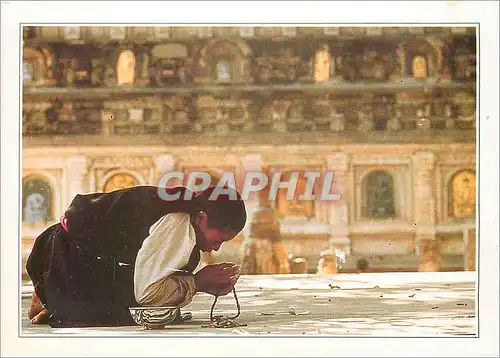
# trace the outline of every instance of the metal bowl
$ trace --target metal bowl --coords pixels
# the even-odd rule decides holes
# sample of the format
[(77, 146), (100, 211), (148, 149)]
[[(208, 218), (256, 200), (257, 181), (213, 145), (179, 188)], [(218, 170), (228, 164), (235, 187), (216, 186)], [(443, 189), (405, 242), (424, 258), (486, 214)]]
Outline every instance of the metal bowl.
[(142, 326), (148, 329), (160, 329), (164, 328), (168, 324), (174, 322), (179, 316), (180, 312), (178, 307), (129, 307), (129, 311), (132, 317), (137, 324)]

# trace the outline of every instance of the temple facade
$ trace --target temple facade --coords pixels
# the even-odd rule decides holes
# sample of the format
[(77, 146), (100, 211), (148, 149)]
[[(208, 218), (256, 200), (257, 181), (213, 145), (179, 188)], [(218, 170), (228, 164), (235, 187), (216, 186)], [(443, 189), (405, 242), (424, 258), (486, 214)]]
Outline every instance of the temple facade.
[[(236, 187), (241, 188), (247, 171), (281, 172), (283, 182), (290, 172), (335, 172), (335, 186), (342, 198), (336, 201), (287, 199), (284, 190), (278, 191), (277, 200), (268, 201), (264, 195), (254, 195), (248, 200), (249, 228), (205, 261), (230, 260), (243, 263), (248, 273), (316, 272), (325, 260), (324, 249), (346, 256), (339, 271), (352, 272), (361, 257), (368, 262), (369, 271), (419, 271), (476, 270), (476, 27), (97, 27), (23, 27), (22, 182), (22, 257), (27, 258), (35, 237), (49, 225), (57, 222), (76, 193), (113, 190), (138, 185), (156, 185), (166, 172), (208, 171), (215, 183), (225, 171), (235, 173)], [(305, 176), (298, 176), (298, 191), (304, 190)]]

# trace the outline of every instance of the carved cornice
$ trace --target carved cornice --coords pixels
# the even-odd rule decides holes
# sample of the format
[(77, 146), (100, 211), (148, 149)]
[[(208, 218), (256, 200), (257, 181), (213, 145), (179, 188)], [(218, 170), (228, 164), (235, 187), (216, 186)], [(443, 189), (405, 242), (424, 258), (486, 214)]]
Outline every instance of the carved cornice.
[(138, 169), (153, 166), (153, 158), (150, 156), (104, 156), (100, 157), (94, 157), (91, 159), (92, 167), (95, 168), (112, 168), (121, 167), (129, 169)]

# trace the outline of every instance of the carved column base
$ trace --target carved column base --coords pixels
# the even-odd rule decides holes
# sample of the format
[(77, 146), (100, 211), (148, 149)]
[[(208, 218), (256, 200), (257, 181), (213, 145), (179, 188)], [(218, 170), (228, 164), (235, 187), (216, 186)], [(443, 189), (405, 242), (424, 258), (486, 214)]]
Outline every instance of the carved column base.
[(420, 255), (419, 272), (438, 272), (440, 271), (442, 259), (441, 244), (439, 240), (437, 240), (434, 234), (419, 234), (420, 251)]
[(280, 237), (279, 225), (277, 220), (275, 211), (268, 207), (258, 207), (253, 214), (250, 223), (250, 233), (243, 244), (242, 249), (242, 265), (241, 270), (242, 274), (286, 274), (290, 273), (290, 268), (288, 260), (288, 251), (284, 242)]

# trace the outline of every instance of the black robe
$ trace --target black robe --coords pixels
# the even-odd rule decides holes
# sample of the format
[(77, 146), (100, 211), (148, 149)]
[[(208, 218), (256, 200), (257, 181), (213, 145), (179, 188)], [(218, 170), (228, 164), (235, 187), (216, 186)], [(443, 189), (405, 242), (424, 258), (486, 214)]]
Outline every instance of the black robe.
[[(135, 325), (127, 308), (138, 305), (134, 296), (134, 265), (137, 254), (144, 240), (148, 237), (150, 227), (164, 215), (175, 212), (182, 212), (190, 214), (192, 219), (201, 208), (195, 197), (190, 200), (183, 200), (184, 194), (188, 189), (182, 187), (167, 189), (170, 194), (181, 193), (180, 199), (173, 201), (162, 200), (158, 194), (158, 188), (153, 186), (139, 186), (107, 193), (98, 193), (76, 196), (65, 213), (68, 231), (64, 230), (61, 224), (52, 225), (36, 238), (32, 251), (27, 260), (27, 271), (33, 282), (36, 293), (50, 314), (49, 324), (53, 327), (116, 326)], [(191, 255), (188, 265), (182, 269), (192, 273), (200, 261), (200, 251), (195, 247)]]

